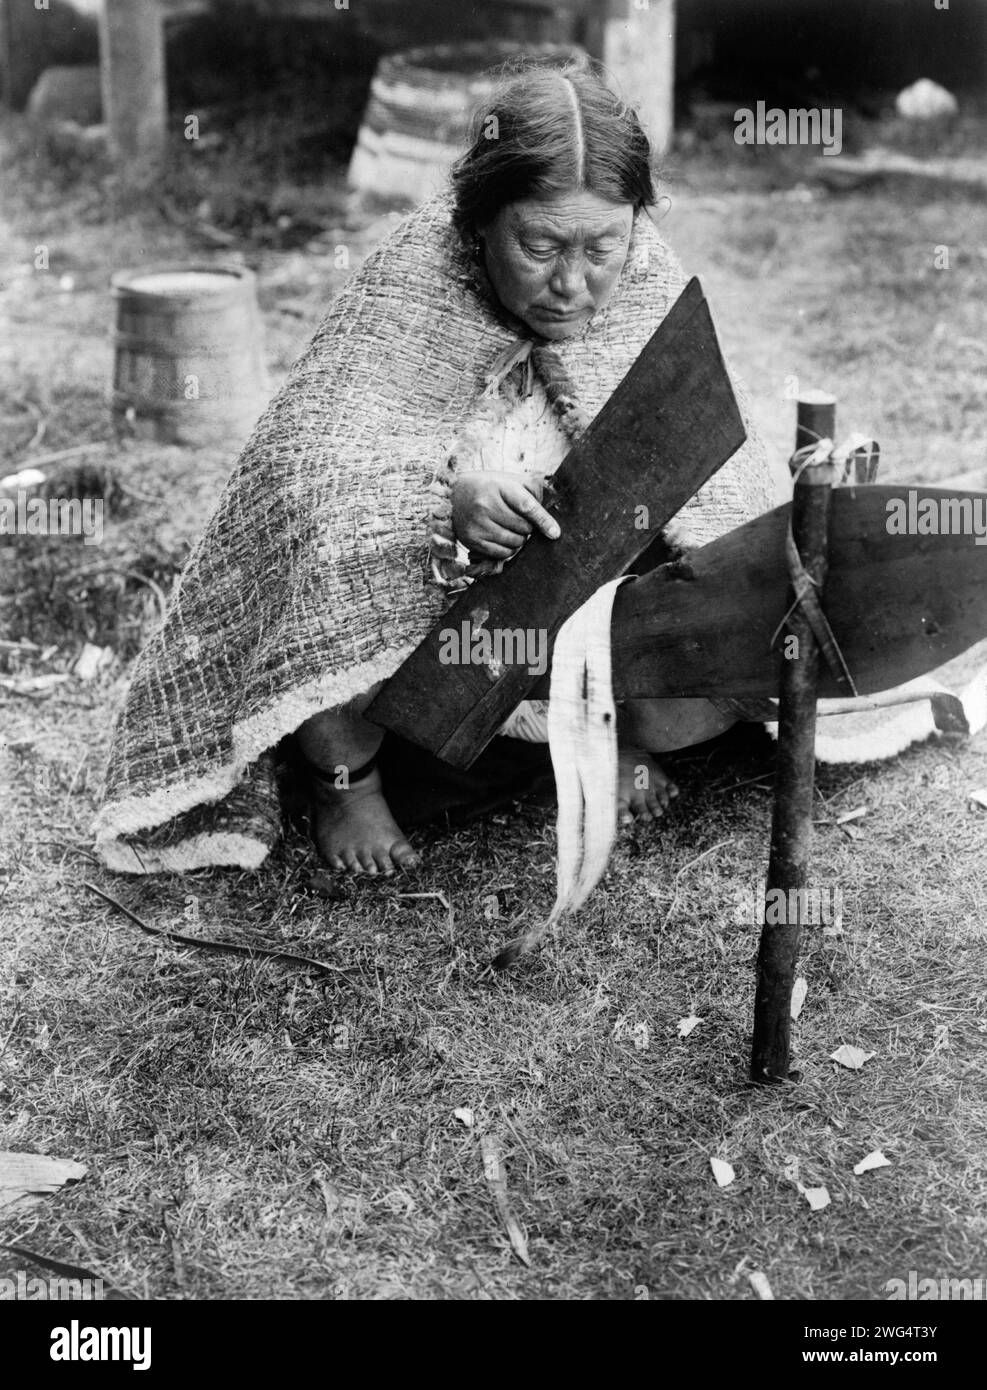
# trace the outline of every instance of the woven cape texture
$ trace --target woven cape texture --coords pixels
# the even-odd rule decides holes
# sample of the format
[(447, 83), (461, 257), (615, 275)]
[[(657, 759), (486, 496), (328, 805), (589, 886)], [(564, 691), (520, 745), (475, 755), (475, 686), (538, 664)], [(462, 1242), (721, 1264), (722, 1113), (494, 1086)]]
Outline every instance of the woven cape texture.
[[(314, 338), (257, 424), (178, 582), (165, 621), (138, 658), (115, 729), (96, 832), (98, 853), (110, 869), (136, 873), (225, 865), (258, 867), (280, 834), (281, 819), (272, 752), (280, 739), (319, 711), (341, 706), (392, 675), (450, 601), (430, 579), (428, 549), (433, 480), (446, 469), (458, 434), (479, 402), (491, 365), (527, 330), (496, 303), (485, 277), (451, 225), (451, 199), (444, 193), (405, 218), (338, 295)], [(686, 276), (646, 215), (637, 215), (626, 265), (611, 298), (577, 337), (555, 345), (587, 415), (595, 417), (685, 286)], [(753, 436), (680, 513), (692, 543), (703, 544), (769, 508), (776, 501), (763, 449)]]

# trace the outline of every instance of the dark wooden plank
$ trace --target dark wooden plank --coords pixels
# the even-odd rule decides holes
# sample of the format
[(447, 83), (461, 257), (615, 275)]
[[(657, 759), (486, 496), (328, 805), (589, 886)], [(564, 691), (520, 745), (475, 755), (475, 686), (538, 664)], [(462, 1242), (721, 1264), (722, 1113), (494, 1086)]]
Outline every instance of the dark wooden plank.
[[(612, 637), (614, 690), (618, 698), (681, 696), (775, 697), (784, 660), (778, 643), (772, 652), (771, 640), (787, 608), (788, 576), (783, 547), (791, 508), (786, 503), (693, 553), (686, 564), (668, 564), (618, 590), (614, 607)], [(888, 502), (915, 494), (917, 508), (926, 500), (967, 499), (983, 508), (987, 495), (940, 488), (871, 485), (838, 488), (833, 492), (829, 539), (829, 568), (824, 609), (861, 695), (885, 690), (930, 671), (987, 638), (987, 544), (978, 544), (975, 535), (890, 535), (887, 530)], [(842, 694), (827, 669), (820, 671), (818, 695), (828, 698)], [(540, 681), (533, 694), (546, 695), (547, 681)]]
[(681, 507), (742, 444), (746, 434), (698, 280), (692, 279), (614, 393), (553, 477), (554, 491), (550, 509), (560, 522), (562, 537), (553, 543), (536, 533), (500, 575), (480, 579), (457, 601), (369, 707), (368, 717), (460, 767), (468, 767), (537, 679), (525, 664), (490, 665), (441, 663), (442, 633), (483, 625), (489, 633), (530, 629), (551, 647), (560, 626), (598, 587), (623, 573)]

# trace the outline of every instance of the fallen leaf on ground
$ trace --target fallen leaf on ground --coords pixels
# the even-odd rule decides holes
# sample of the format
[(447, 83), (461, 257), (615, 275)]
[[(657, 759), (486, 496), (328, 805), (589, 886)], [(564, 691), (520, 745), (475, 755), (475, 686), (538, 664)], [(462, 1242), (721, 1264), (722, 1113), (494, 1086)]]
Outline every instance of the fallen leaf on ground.
[(27, 468), (0, 478), (0, 489), (24, 489), (42, 484), (46, 481), (46, 475), (36, 468)]
[(492, 921), (500, 918), (500, 904), (498, 896), (495, 892), (485, 896), (482, 900), (482, 906), (483, 916), (486, 921)]
[(617, 1042), (629, 1037), (637, 1051), (646, 1051), (650, 1049), (650, 1032), (647, 1022), (643, 1020), (631, 1023), (625, 1016), (620, 1015), (614, 1025), (613, 1036)]
[(887, 1166), (891, 1166), (891, 1162), (883, 1154), (879, 1149), (871, 1152), (854, 1166), (853, 1171), (855, 1175), (861, 1175), (870, 1170)]
[(969, 799), (975, 804), (987, 810), (987, 786), (973, 791), (969, 793)]
[(339, 1192), (335, 1185), (323, 1174), (317, 1174), (315, 1180), (322, 1193), (327, 1218), (331, 1218), (339, 1207), (341, 1203)]
[(475, 1118), (474, 1113), (469, 1106), (455, 1108), (453, 1112), (455, 1118), (459, 1120), (468, 1128), (472, 1128), (475, 1122)]
[(877, 1054), (873, 1052), (866, 1052), (856, 1046), (843, 1044), (834, 1053), (830, 1054), (830, 1059), (849, 1069), (859, 1070)]
[(735, 1172), (731, 1164), (719, 1158), (711, 1157), (710, 1163), (715, 1180), (719, 1187), (726, 1187), (735, 1180)]
[(113, 658), (113, 650), (109, 647), (101, 647), (86, 641), (72, 668), (73, 674), (82, 681), (89, 681), (96, 675), (101, 668), (111, 663)]
[(761, 1270), (753, 1270), (748, 1272), (748, 1279), (760, 1299), (767, 1301), (773, 1301), (775, 1297), (767, 1277)]
[(678, 1036), (684, 1038), (689, 1036), (696, 1026), (705, 1020), (692, 1014), (690, 1016), (680, 1019), (678, 1023)]
[(797, 1020), (802, 1010), (807, 994), (808, 989), (807, 980), (803, 977), (798, 977), (795, 982), (793, 989), (790, 1010), (792, 1020)]
[(812, 1210), (821, 1210), (830, 1204), (831, 1199), (827, 1190), (824, 1186), (808, 1188), (799, 1182), (796, 1185), (800, 1193), (807, 1201)]
[(866, 806), (861, 806), (843, 813), (836, 818), (835, 825), (841, 826), (849, 822), (860, 818), (868, 813), (869, 808)]
[(0, 1208), (8, 1209), (16, 1205), (22, 1207), (33, 1205), (44, 1196), (57, 1192), (68, 1182), (78, 1181), (85, 1176), (88, 1168), (78, 1162), (45, 1156), (0, 1150)]
[(531, 1267), (526, 1237), (510, 1205), (507, 1193), (506, 1173), (499, 1141), (493, 1135), (483, 1135), (480, 1140), (484, 1167), (484, 1174), (493, 1194), (500, 1215), (514, 1252), (524, 1265)]

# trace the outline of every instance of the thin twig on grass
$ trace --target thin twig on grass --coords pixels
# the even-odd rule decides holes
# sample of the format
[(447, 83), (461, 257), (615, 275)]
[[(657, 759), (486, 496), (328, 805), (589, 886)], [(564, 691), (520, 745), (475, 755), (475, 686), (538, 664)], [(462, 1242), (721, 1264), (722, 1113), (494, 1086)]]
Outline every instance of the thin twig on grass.
[(47, 431), (47, 421), (43, 416), (39, 416), (34, 434), (26, 447), (28, 451), (40, 445)]
[(501, 1146), (495, 1135), (483, 1134), (480, 1140), (484, 1174), (492, 1193), (497, 1210), (508, 1237), (512, 1250), (519, 1260), (527, 1267), (531, 1265), (526, 1236), (512, 1208), (508, 1195), (505, 1165)]
[(727, 785), (727, 786), (714, 789), (713, 794), (718, 795), (732, 792), (741, 788), (765, 781), (773, 779), (775, 772), (769, 772), (764, 774)]
[[(48, 1270), (64, 1279), (95, 1281), (99, 1280), (103, 1285), (104, 1295), (107, 1301), (142, 1301), (135, 1296), (120, 1289), (96, 1270), (70, 1264), (33, 1251), (22, 1246), (4, 1243), (0, 1247), (40, 1267)], [(78, 1240), (78, 1233), (70, 1226), (69, 1228)]]
[(131, 579), (151, 589), (157, 599), (160, 619), (163, 623), (167, 610), (167, 600), (161, 587), (151, 578), (133, 570), (122, 571), (123, 576)]
[(63, 802), (63, 809), (67, 806), (74, 792), (75, 788), (83, 767), (88, 759), (89, 753), (88, 749), (83, 752), (82, 757), (79, 762), (73, 775)]
[(145, 1301), (128, 1289), (121, 1288), (106, 1277), (100, 1261), (96, 1258), (92, 1247), (83, 1233), (75, 1223), (65, 1219), (64, 1224), (79, 1245), (98, 1277), (102, 1278), (107, 1288), (113, 1290), (119, 1298), (131, 1301)]
[(106, 447), (106, 441), (96, 441), (81, 445), (29, 458), (21, 458), (19, 471), (26, 466), (36, 467), (41, 464), (48, 464), (57, 462), (99, 449)]
[(161, 938), (173, 944), (243, 956), (251, 959), (264, 958), (313, 970), (322, 975), (336, 974), (342, 976), (346, 984), (363, 998), (372, 999), (371, 994), (351, 978), (355, 968), (336, 967), (295, 953), (266, 948), (248, 946), (240, 943), (214, 941), (209, 939), (190, 937), (183, 934), (151, 926), (113, 897), (92, 883), (85, 881), (82, 886), (96, 894), (126, 916), (147, 934)]
[(44, 844), (56, 846), (64, 850), (69, 853), (73, 853), (85, 857), (98, 866), (100, 863), (99, 859), (88, 850), (80, 846), (74, 845), (67, 841), (63, 840), (42, 838), (35, 841), (34, 844)]
[(13, 1034), (17, 1027), (21, 1017), (20, 1011), (15, 1010), (14, 1017), (10, 1028), (0, 1045), (0, 1061), (3, 1058)]
[(123, 494), (132, 499), (145, 504), (157, 505), (165, 502), (167, 500), (160, 494), (156, 495), (152, 495), (137, 491), (120, 480), (116, 479), (116, 485)]
[(437, 899), (447, 912), (447, 923), (451, 947), (455, 945), (455, 915), (453, 907), (447, 896), (443, 893), (438, 891), (424, 892), (400, 893), (394, 895), (400, 899)]
[(668, 924), (677, 899), (679, 881), (686, 872), (711, 854), (733, 842), (733, 836), (728, 838), (711, 846), (689, 861), (678, 870), (673, 880), (674, 885), (672, 898), (667, 912), (658, 932), (662, 932)]

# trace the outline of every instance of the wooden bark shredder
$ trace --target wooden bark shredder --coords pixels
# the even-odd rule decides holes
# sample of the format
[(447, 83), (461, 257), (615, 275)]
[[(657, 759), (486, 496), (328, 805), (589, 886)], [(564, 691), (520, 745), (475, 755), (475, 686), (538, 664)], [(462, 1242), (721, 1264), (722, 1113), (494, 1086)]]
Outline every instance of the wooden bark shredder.
[[(764, 704), (778, 698), (777, 776), (767, 884), (805, 911), (806, 889), (811, 832), (817, 699), (886, 691), (946, 663), (987, 637), (987, 548), (972, 534), (901, 535), (888, 532), (889, 502), (900, 507), (906, 489), (875, 485), (876, 449), (855, 447), (841, 465), (850, 485), (838, 487), (834, 454), (835, 402), (818, 393), (799, 402), (793, 499), (679, 560), (660, 565), (616, 590), (611, 629), (614, 698), (717, 697)], [(544, 629), (552, 645), (561, 625), (598, 587), (623, 574), (655, 542), (668, 522), (743, 442), (746, 436), (701, 288), (693, 278), (612, 396), (554, 475), (551, 508), (563, 531), (555, 543), (534, 534), (501, 574), (480, 578), (456, 601), (371, 704), (368, 717), (460, 768), (469, 767), (521, 699), (548, 694), (548, 680), (530, 675), (526, 664), (442, 664), (441, 631)], [(790, 1008), (801, 921), (763, 925), (758, 961), (751, 1079), (765, 1084), (789, 1080)], [(945, 489), (909, 487), (916, 505), (953, 506), (984, 496)], [(965, 728), (960, 702), (944, 696), (936, 715), (941, 727)]]

